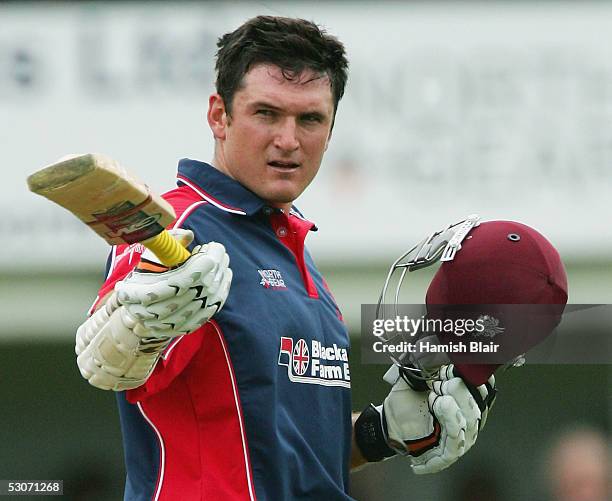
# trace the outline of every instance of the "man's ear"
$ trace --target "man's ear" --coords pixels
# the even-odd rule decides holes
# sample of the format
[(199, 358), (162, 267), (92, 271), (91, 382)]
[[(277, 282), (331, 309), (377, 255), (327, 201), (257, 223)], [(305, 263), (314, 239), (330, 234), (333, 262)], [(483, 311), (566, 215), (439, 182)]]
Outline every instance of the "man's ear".
[(226, 138), (226, 129), (228, 125), (228, 117), (223, 99), (218, 93), (210, 95), (209, 100), (209, 106), (207, 114), (207, 119), (210, 127), (213, 133), (213, 137), (216, 139), (223, 140)]

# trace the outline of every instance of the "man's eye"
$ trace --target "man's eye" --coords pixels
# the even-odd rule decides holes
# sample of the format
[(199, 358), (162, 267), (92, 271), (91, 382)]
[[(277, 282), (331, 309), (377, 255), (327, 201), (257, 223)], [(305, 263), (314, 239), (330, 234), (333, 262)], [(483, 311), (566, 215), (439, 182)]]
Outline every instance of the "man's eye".
[(270, 117), (274, 115), (274, 113), (272, 110), (264, 109), (260, 109), (256, 111), (256, 114), (261, 116)]
[(322, 118), (318, 115), (306, 115), (302, 117), (302, 121), (309, 123), (318, 123), (322, 122)]

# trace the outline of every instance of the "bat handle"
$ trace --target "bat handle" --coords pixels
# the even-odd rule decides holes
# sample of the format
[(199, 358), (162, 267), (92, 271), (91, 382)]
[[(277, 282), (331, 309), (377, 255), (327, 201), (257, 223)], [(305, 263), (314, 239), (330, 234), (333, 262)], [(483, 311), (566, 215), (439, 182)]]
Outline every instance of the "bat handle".
[(165, 230), (156, 236), (140, 242), (146, 247), (154, 253), (164, 266), (172, 267), (182, 263), (190, 257), (191, 253), (176, 240)]

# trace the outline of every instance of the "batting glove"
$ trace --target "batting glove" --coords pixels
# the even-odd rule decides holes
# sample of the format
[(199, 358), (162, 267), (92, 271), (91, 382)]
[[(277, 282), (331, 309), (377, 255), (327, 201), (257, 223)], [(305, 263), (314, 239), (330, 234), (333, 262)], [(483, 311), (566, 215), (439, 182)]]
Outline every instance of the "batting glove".
[(135, 388), (145, 383), (153, 370), (163, 351), (173, 338), (151, 337), (149, 332), (118, 303), (116, 293), (113, 293), (105, 304), (84, 322), (77, 330), (75, 351), (77, 355), (77, 365), (81, 374), (91, 385), (101, 389), (120, 391)]
[[(194, 331), (209, 320), (215, 313), (222, 309), (228, 295), (233, 274), (229, 267), (229, 257), (220, 243), (211, 242), (194, 247), (190, 258), (180, 266), (168, 270), (160, 265), (153, 253), (147, 250), (142, 255), (140, 264), (122, 281), (118, 282), (115, 286), (119, 301), (133, 318), (137, 319), (153, 337), (174, 337)], [(173, 230), (175, 237), (178, 230)]]
[[(364, 457), (370, 461), (379, 461), (398, 453), (408, 457), (414, 472), (418, 474), (433, 473), (443, 470), (463, 456), (475, 443), (483, 418), (486, 414), (481, 411), (478, 401), (481, 401), (487, 414), (493, 402), (495, 393), (495, 381), (493, 376), (486, 385), (469, 388), (461, 378), (455, 376), (452, 366), (442, 366), (436, 379), (428, 383), (430, 391), (415, 391), (397, 372), (397, 378), (390, 393), (381, 406), (376, 407), (372, 405), (365, 409), (357, 421), (355, 427), (356, 440)], [(481, 397), (477, 400), (474, 396), (474, 392)]]
[[(163, 269), (152, 253), (144, 252), (138, 267), (122, 282), (118, 282), (108, 301), (78, 328), (76, 338), (77, 364), (82, 375), (90, 384), (101, 389), (120, 391), (135, 388), (146, 382), (164, 350), (175, 337), (194, 331), (206, 322), (224, 305), (231, 284), (232, 272), (228, 267), (229, 259), (222, 244), (210, 243), (195, 248), (187, 261), (176, 268), (160, 272), (155, 270)], [(173, 230), (173, 236), (188, 246), (194, 235), (186, 230)]]

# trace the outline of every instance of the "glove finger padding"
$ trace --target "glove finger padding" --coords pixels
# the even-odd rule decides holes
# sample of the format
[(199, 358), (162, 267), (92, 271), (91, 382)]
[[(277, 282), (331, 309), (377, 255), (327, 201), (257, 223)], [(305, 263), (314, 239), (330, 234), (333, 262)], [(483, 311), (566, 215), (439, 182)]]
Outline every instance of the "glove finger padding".
[(82, 375), (92, 385), (100, 389), (120, 391), (137, 387), (144, 383), (154, 368), (162, 352), (172, 338), (150, 338), (146, 329), (128, 314), (123, 306), (110, 313), (103, 309), (99, 310), (80, 326), (77, 332), (77, 365)]
[(206, 301), (207, 307), (217, 306), (216, 312), (220, 311), (223, 307), (229, 293), (233, 277), (233, 273), (231, 269), (227, 267), (220, 280), (218, 287), (212, 288)]
[(485, 426), (488, 416), (495, 402), (497, 393), (495, 377), (492, 375), (485, 384), (478, 387), (477, 388), (485, 404), (485, 408), (482, 412), (482, 415), (479, 427), (481, 429)]
[(163, 320), (180, 310), (185, 306), (195, 299), (199, 291), (195, 288), (191, 288), (184, 293), (178, 296), (174, 296), (145, 306), (139, 303), (125, 304), (126, 309), (136, 318), (143, 322), (150, 319), (159, 320)]
[(434, 381), (432, 385), (432, 392), (440, 396), (447, 395), (452, 396), (463, 416), (465, 421), (465, 435), (466, 443), (465, 452), (471, 448), (476, 441), (479, 429), (479, 424), (481, 417), (481, 413), (470, 391), (461, 378), (456, 377), (449, 380), (443, 381)]
[(193, 254), (204, 253), (219, 266), (212, 272), (204, 276), (202, 281), (205, 287), (210, 287), (215, 281), (220, 282), (225, 272), (229, 265), (229, 257), (227, 254), (223, 245), (215, 242), (209, 242), (211, 243), (200, 246), (196, 246), (193, 251)]
[[(497, 393), (495, 376), (491, 375), (486, 383), (479, 386), (475, 386), (462, 378), (463, 382), (473, 398), (474, 403), (478, 406), (481, 414), (478, 427), (479, 430), (483, 428), (486, 422), (489, 413), (495, 401)], [(439, 375), (439, 380), (446, 381), (461, 377), (457, 370), (455, 369), (453, 363), (440, 368)]]
[(464, 451), (465, 447), (465, 441), (459, 440), (466, 428), (466, 419), (453, 396), (444, 395), (442, 396), (430, 393), (428, 397), (429, 408), (433, 414), (440, 423), (443, 429), (443, 434), (453, 439), (457, 447), (457, 450)]
[(208, 320), (217, 310), (217, 305), (205, 306), (205, 299), (190, 301), (178, 310), (162, 319), (155, 318), (143, 321), (143, 325), (147, 329), (163, 335), (175, 335), (178, 333), (186, 333), (196, 329)]
[(429, 406), (431, 411), (440, 424), (441, 434), (438, 446), (419, 457), (411, 458), (412, 470), (417, 474), (425, 474), (434, 473), (446, 468), (459, 459), (465, 452), (465, 430), (466, 422), (459, 407), (451, 396), (441, 396), (431, 392), (428, 397)]
[[(146, 306), (174, 297), (182, 295), (191, 288), (207, 286), (206, 282), (212, 282), (220, 262), (207, 254), (207, 246), (202, 246), (197, 253), (192, 254), (192, 256), (180, 266), (161, 273), (155, 273), (135, 270), (124, 279), (115, 285), (115, 289), (118, 293), (118, 298), (121, 304), (139, 304)], [(222, 248), (221, 244), (216, 244)]]
[(131, 315), (138, 320), (155, 336), (176, 336), (194, 331), (206, 322), (224, 306), (231, 285), (232, 273), (229, 267), (229, 258), (223, 245), (213, 242), (193, 248), (192, 256), (180, 266), (165, 272), (153, 273), (136, 269), (123, 281), (117, 283), (115, 287), (119, 300)]
[[(229, 262), (229, 258), (226, 254), (222, 259), (221, 265), (217, 267), (216, 274), (208, 273), (203, 281), (203, 286), (190, 288), (179, 295), (174, 296), (146, 305), (139, 303), (129, 303), (125, 305), (133, 316), (142, 321), (151, 320), (165, 320), (165, 323), (176, 323), (176, 319), (182, 309), (185, 312), (184, 307), (193, 301), (202, 300), (197, 304), (213, 305), (217, 302), (217, 308), (213, 309), (213, 313), (220, 309), (219, 303), (224, 302), (223, 298), (227, 297), (232, 277), (232, 272), (228, 268)], [(175, 321), (167, 318), (171, 316), (175, 317)], [(143, 322), (147, 326), (147, 322)]]
[[(166, 300), (160, 303), (155, 303), (147, 307), (146, 311), (157, 313), (157, 317), (153, 316), (143, 320), (143, 326), (159, 335), (175, 335), (179, 333), (187, 333), (197, 329), (202, 325), (222, 308), (229, 292), (233, 275), (232, 271), (228, 268), (229, 258), (225, 255), (222, 263), (215, 275), (204, 288), (199, 288), (197, 295), (194, 288), (180, 296)], [(128, 308), (132, 306), (141, 306), (139, 305), (129, 305)]]

